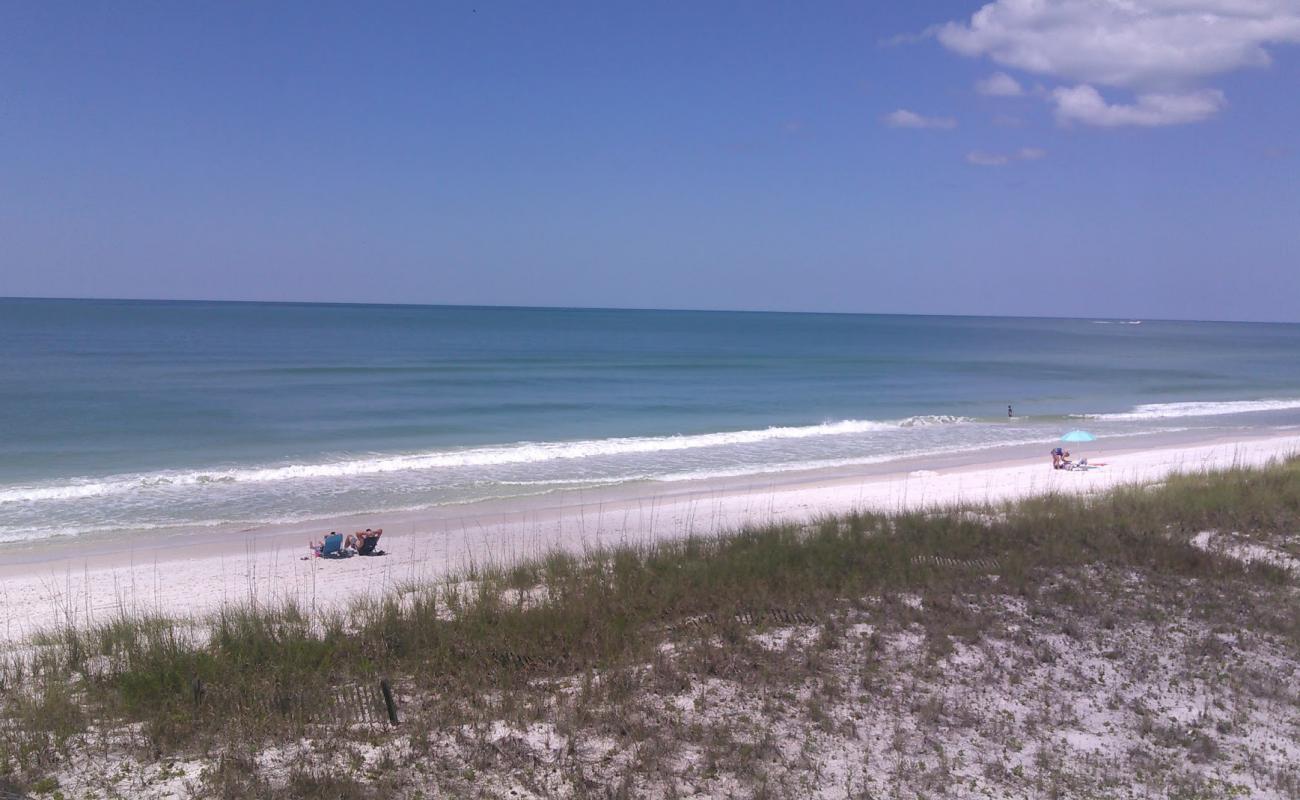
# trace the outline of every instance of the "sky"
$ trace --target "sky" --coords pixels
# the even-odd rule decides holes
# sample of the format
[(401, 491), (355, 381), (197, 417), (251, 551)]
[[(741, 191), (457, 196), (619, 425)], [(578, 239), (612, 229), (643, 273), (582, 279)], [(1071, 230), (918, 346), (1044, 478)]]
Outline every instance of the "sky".
[(780, 3), (745, 2), (125, 3), (0, 1), (0, 296), (115, 297), (734, 309), (1300, 321), (1300, 0), (1039, 0)]

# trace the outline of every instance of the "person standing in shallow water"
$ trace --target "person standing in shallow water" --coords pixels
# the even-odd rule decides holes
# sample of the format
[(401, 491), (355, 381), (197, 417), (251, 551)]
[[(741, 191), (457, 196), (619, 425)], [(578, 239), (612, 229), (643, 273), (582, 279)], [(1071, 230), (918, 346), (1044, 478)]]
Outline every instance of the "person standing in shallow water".
[(1007, 409), (1007, 414), (1008, 418), (1012, 418), (1013, 416), (1013, 412), (1012, 405), (1008, 404)]

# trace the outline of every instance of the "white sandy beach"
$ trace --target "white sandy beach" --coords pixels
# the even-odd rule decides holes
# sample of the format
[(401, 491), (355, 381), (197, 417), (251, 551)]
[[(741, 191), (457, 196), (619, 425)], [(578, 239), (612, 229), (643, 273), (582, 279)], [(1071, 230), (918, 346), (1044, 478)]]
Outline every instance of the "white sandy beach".
[[(317, 609), (333, 608), (359, 595), (380, 595), (478, 563), (502, 563), (559, 548), (574, 549), (721, 533), (751, 524), (808, 521), (822, 515), (856, 510), (892, 511), (968, 502), (1000, 502), (1048, 492), (1098, 492), (1121, 484), (1157, 482), (1169, 473), (1258, 464), (1300, 452), (1300, 434), (1275, 430), (1270, 435), (1146, 446), (1137, 441), (1092, 445), (1089, 453), (1107, 466), (1087, 472), (1053, 472), (1040, 447), (994, 451), (931, 464), (901, 462), (888, 471), (853, 468), (752, 477), (721, 482), (657, 483), (586, 493), (562, 493), (507, 502), (497, 501), (363, 519), (348, 519), (218, 534), (201, 531), (178, 535), (143, 535), (110, 542), (51, 542), (11, 549), (0, 572), (0, 598), (8, 609), (0, 637), (12, 641), (53, 624), (105, 622), (122, 613), (156, 612), (174, 616), (202, 615), (229, 603), (293, 600)], [(350, 530), (354, 527), (384, 527), (385, 558), (305, 559), (307, 539), (329, 529)]]

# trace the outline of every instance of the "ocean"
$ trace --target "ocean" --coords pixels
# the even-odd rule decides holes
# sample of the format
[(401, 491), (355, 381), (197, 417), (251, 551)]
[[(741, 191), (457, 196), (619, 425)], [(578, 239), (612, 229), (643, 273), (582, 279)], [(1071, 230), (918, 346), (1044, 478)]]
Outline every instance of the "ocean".
[(883, 462), (910, 456), (1052, 441), (1080, 426), (1103, 438), (1172, 430), (1282, 427), (1300, 424), (1300, 325), (1122, 320), (199, 302), (0, 299), (0, 542), (145, 530), (235, 527), (402, 510), (587, 487)]

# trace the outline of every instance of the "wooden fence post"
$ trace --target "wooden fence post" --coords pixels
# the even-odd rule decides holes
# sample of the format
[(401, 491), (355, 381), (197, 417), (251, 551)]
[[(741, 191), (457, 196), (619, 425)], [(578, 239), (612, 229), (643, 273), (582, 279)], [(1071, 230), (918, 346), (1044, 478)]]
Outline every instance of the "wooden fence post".
[(380, 688), (384, 701), (389, 722), (394, 726), (398, 724), (398, 719), (396, 705), (394, 700), (390, 683), (387, 679), (381, 679), (380, 684)]

